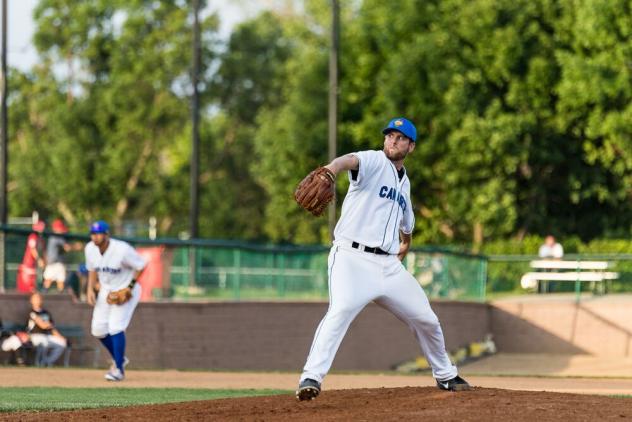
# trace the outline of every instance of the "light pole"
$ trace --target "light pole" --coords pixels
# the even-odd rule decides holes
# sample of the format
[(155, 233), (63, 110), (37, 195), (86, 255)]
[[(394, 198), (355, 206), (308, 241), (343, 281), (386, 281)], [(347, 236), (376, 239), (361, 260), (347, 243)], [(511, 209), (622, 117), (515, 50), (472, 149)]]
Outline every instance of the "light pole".
[[(7, 95), (8, 87), (7, 64), (7, 0), (2, 0), (2, 33), (1, 72), (0, 101), (1, 105), (0, 118), (1, 131), (0, 140), (0, 222), (4, 227), (7, 223), (7, 181), (8, 173), (7, 169), (8, 155), (7, 151), (8, 143)], [(5, 288), (5, 271), (6, 267), (5, 256), (5, 234), (3, 230), (0, 233), (0, 292), (4, 292)]]
[[(331, 42), (329, 60), (329, 82), (328, 105), (328, 154), (329, 162), (336, 158), (337, 150), (338, 92), (339, 30), (340, 23), (339, 12), (339, 4), (338, 0), (332, 0)], [(333, 236), (336, 220), (336, 199), (335, 196), (329, 207), (328, 214), (328, 222), (330, 238), (333, 242)]]
[[(200, 0), (193, 0), (193, 35), (192, 66), (191, 77), (193, 89), (191, 103), (192, 135), (191, 165), (190, 174), (190, 238), (195, 239), (199, 237), (198, 225), (199, 215), (199, 147), (200, 143), (199, 130), (199, 86), (200, 56), (201, 52), (200, 41), (199, 12), (200, 4)], [(192, 244), (189, 248), (189, 286), (195, 285), (196, 280), (196, 252)]]

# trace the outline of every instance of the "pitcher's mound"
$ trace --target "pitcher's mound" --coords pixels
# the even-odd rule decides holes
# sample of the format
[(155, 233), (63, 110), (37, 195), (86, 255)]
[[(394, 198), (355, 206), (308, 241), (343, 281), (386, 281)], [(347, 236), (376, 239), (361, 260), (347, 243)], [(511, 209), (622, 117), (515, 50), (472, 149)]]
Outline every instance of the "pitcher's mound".
[(323, 391), (317, 399), (307, 402), (298, 402), (293, 395), (242, 398), (117, 408), (86, 410), (69, 412), (0, 414), (0, 419), (90, 421), (100, 420), (169, 421), (317, 421), (446, 421), (557, 421), (561, 420), (584, 421), (632, 419), (632, 399), (601, 396), (475, 388), (467, 392), (452, 393), (426, 387), (407, 387), (403, 388), (390, 388)]

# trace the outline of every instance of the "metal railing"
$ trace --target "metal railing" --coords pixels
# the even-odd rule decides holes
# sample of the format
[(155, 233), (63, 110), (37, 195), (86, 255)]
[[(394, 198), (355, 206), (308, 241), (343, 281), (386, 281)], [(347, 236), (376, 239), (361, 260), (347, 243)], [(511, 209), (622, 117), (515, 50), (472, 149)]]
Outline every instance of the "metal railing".
[[(488, 285), (487, 292), (492, 294), (501, 293), (508, 293), (523, 294), (528, 292), (519, 284), (522, 276), (532, 271), (530, 263), (539, 259), (537, 255), (488, 255)], [(591, 261), (604, 261), (608, 263), (608, 268), (618, 273), (618, 279), (608, 281), (608, 292), (613, 293), (632, 292), (632, 254), (568, 254), (564, 256), (564, 261), (574, 261), (578, 262)], [(573, 283), (551, 282), (547, 288), (549, 292), (572, 292), (578, 288)], [(588, 291), (592, 287), (587, 284), (580, 287), (582, 291)]]

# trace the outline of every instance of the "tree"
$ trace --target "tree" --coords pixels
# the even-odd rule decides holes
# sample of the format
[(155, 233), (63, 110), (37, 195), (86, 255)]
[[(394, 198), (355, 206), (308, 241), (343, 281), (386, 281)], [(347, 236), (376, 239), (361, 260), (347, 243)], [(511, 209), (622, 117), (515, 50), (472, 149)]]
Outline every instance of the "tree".
[[(399, 0), (392, 2), (365, 0), (345, 3), (342, 8), (339, 153), (382, 148), (381, 128), (394, 116), (405, 115), (417, 124), (420, 142), (406, 162), (417, 219), (415, 243), (468, 243), (478, 248), (486, 240), (554, 233), (561, 237), (577, 235), (586, 241), (598, 236), (628, 236), (632, 225), (632, 80), (630, 67), (632, 14), (625, 0)], [(156, 215), (165, 234), (187, 229), (189, 156), (188, 94), (191, 32), (190, 7), (186, 1), (95, 1), (41, 0), (36, 12), (37, 30), (35, 41), (43, 62), (27, 74), (12, 72), (12, 83), (20, 89), (11, 99), (12, 149), (10, 175), (11, 213), (26, 213), (35, 208), (81, 221), (98, 216), (114, 216), (115, 221)], [(203, 22), (204, 61), (201, 179), (201, 235), (305, 243), (328, 242), (327, 222), (304, 213), (291, 201), (294, 188), (304, 175), (327, 160), (327, 83), (329, 3), (323, 0), (308, 0), (281, 13), (265, 12), (237, 26), (224, 46), (215, 37), (216, 17), (211, 16)], [(343, 195), (348, 182), (340, 176), (337, 193)]]
[(569, 182), (570, 203), (576, 211), (572, 225), (565, 230), (578, 233), (586, 240), (605, 234), (628, 236), (632, 225), (632, 97), (632, 68), (629, 61), (632, 56), (632, 39), (630, 35), (632, 24), (632, 10), (629, 2), (620, 1), (591, 0), (583, 2), (562, 1), (560, 18), (556, 23), (556, 30), (562, 41), (554, 53), (561, 67), (561, 75), (555, 90), (560, 100), (556, 103), (557, 126), (567, 139), (575, 141), (586, 163), (593, 171), (574, 174)]
[(328, 54), (325, 39), (306, 25), (307, 18), (296, 17), (284, 20), (286, 35), (292, 40), (291, 53), (279, 76), (282, 82), (279, 86), (282, 102), (267, 104), (261, 107), (257, 120), (258, 126), (255, 136), (255, 151), (257, 159), (252, 164), (252, 172), (257, 174), (268, 198), (265, 208), (263, 227), (266, 235), (274, 241), (291, 241), (299, 243), (319, 243), (328, 238), (326, 220), (309, 218), (293, 201), (292, 196), (295, 187), (308, 170), (324, 163), (327, 157), (327, 72)]
[(219, 110), (205, 120), (203, 153), (201, 160), (203, 186), (201, 194), (203, 219), (200, 230), (207, 236), (252, 239), (266, 239), (263, 224), (266, 193), (261, 187), (259, 173), (251, 171), (257, 115), (262, 107), (280, 104), (283, 81), (280, 75), (288, 54), (289, 42), (284, 33), (280, 19), (271, 13), (265, 12), (254, 18), (237, 26), (228, 40), (225, 51), (218, 57), (219, 66), (205, 97)]
[[(125, 218), (144, 218), (154, 214), (160, 218), (162, 228), (178, 230), (187, 223), (175, 217), (186, 213), (187, 199), (181, 192), (187, 178), (188, 162), (178, 155), (184, 153), (189, 114), (188, 96), (191, 36), (190, 7), (186, 2), (147, 1), (78, 3), (65, 0), (42, 0), (35, 11), (37, 29), (34, 40), (43, 61), (31, 78), (23, 78), (23, 86), (41, 90), (46, 96), (23, 95), (15, 99), (17, 109), (26, 110), (16, 127), (17, 134), (25, 139), (25, 157), (40, 151), (53, 151), (41, 167), (45, 168), (37, 182), (43, 191), (57, 198), (57, 202), (49, 202), (37, 191), (21, 193), (27, 203), (38, 209), (51, 207), (69, 219), (83, 221), (103, 216), (118, 224)], [(201, 23), (204, 51), (203, 71), (209, 68), (214, 57), (216, 17), (211, 15)], [(55, 65), (64, 59), (74, 71), (60, 72)], [(13, 175), (19, 176), (24, 170), (15, 167)], [(60, 94), (66, 94), (65, 103)]]

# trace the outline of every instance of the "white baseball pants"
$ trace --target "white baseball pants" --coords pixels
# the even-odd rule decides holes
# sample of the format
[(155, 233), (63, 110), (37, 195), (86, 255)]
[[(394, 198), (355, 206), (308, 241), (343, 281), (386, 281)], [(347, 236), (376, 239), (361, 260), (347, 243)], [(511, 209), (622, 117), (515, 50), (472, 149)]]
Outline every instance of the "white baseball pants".
[(110, 290), (102, 287), (98, 294), (92, 317), (91, 329), (92, 335), (98, 338), (102, 338), (108, 335), (113, 335), (125, 331), (129, 325), (135, 309), (141, 297), (141, 286), (137, 282), (132, 290), (132, 298), (127, 302), (121, 305), (109, 305), (106, 300)]
[(395, 255), (378, 255), (358, 250), (343, 242), (336, 242), (332, 248), (328, 257), (330, 302), (328, 311), (318, 327), (300, 381), (309, 378), (321, 382), (329, 370), (341, 342), (350, 324), (364, 307), (373, 301), (391, 312), (411, 329), (432, 369), (433, 375), (437, 380), (446, 380), (457, 376), (457, 369), (451, 362), (445, 348), (443, 333), (437, 317), (432, 310), (426, 295), (417, 281), (404, 267)]
[(1, 347), (0, 345), (1, 350), (5, 351), (5, 352), (18, 350), (22, 345), (22, 343), (19, 338), (15, 335), (10, 335), (12, 336), (8, 337), (1, 342)]

